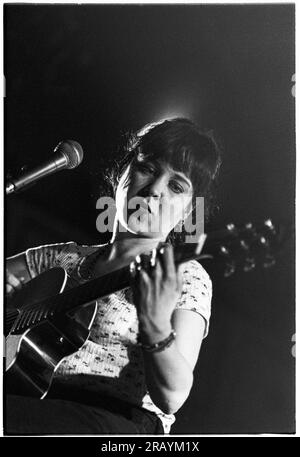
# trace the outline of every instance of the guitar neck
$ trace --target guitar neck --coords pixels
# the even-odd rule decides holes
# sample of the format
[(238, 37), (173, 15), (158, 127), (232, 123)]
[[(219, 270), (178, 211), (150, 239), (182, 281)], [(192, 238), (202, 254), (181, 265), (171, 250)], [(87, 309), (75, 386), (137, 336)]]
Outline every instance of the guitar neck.
[[(26, 323), (33, 322), (36, 316), (42, 315), (44, 319), (51, 318), (58, 314), (65, 313), (91, 302), (98, 298), (102, 298), (130, 286), (131, 277), (129, 263), (125, 267), (89, 281), (74, 288), (68, 290), (60, 294), (47, 298), (41, 302), (31, 305), (23, 306), (21, 314), (22, 314), (13, 327), (13, 330), (20, 330)], [(175, 248), (174, 253), (175, 263), (178, 264), (201, 257), (202, 246), (206, 239), (206, 235), (203, 234), (198, 243), (191, 243), (179, 246)]]
[[(275, 263), (272, 251), (274, 248), (278, 249), (282, 244), (281, 237), (277, 234), (278, 229), (273, 224), (271, 220), (267, 218), (261, 226), (255, 227), (252, 223), (248, 223), (241, 227), (237, 227), (233, 224), (227, 224), (226, 229), (200, 235), (198, 243), (186, 243), (175, 247), (174, 252), (175, 263), (179, 264), (192, 260), (209, 258), (214, 259), (219, 259), (226, 267), (224, 274), (225, 278), (235, 271), (235, 264), (242, 265), (245, 272), (251, 271), (256, 265), (256, 257), (265, 269), (271, 266)], [(127, 266), (87, 282), (78, 286), (34, 304), (24, 306), (18, 311), (19, 315), (15, 320), (16, 315), (9, 317), (9, 329), (13, 320), (12, 332), (18, 332), (43, 319), (54, 318), (58, 314), (62, 314), (123, 289), (129, 287), (131, 283), (129, 261)]]
[[(74, 289), (71, 289), (56, 297), (55, 302), (63, 307), (65, 311), (68, 311), (98, 298), (101, 298), (116, 292), (130, 286), (131, 278), (129, 264), (122, 268), (95, 279), (91, 280), (86, 283), (79, 286)], [(203, 243), (206, 236), (205, 234), (200, 243), (191, 243), (176, 247), (174, 251), (174, 258), (177, 265), (188, 261), (198, 259), (201, 255)]]
[[(269, 249), (270, 245), (268, 240), (272, 240), (276, 234), (275, 228), (270, 220), (266, 220), (260, 229), (257, 232), (251, 224), (247, 224), (241, 228), (237, 228), (232, 224), (228, 224), (225, 229), (203, 234), (199, 238), (198, 243), (186, 243), (175, 247), (174, 252), (175, 263), (178, 264), (197, 259), (208, 257), (214, 258), (219, 250), (227, 262), (230, 256), (226, 246), (230, 246), (234, 249), (237, 244), (240, 254), (235, 253), (237, 257), (242, 257), (254, 254), (250, 251), (251, 244), (256, 251), (262, 250), (264, 255), (269, 253)], [(101, 277), (88, 282), (76, 288), (58, 296), (58, 301), (65, 302), (66, 309), (74, 308), (97, 298), (103, 297), (122, 289), (127, 288), (130, 284), (130, 273), (129, 264), (127, 266)]]

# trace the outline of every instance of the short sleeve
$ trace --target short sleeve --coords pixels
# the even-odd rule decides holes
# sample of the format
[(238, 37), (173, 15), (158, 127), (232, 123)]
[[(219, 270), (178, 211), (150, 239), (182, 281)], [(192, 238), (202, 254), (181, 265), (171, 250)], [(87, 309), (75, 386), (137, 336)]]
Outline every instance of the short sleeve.
[(72, 268), (79, 259), (79, 250), (78, 245), (74, 242), (69, 242), (65, 243), (61, 243), (45, 245), (28, 249), (25, 253), (26, 260), (31, 277), (33, 278), (50, 269), (56, 267), (64, 267), (68, 266), (67, 270)]
[(212, 289), (212, 283), (208, 274), (199, 262), (195, 261), (190, 261), (185, 264), (185, 268), (183, 272), (183, 284), (181, 298), (177, 303), (175, 309), (181, 309), (193, 311), (201, 315), (205, 321), (205, 329), (203, 338), (205, 338), (208, 334), (211, 311)]

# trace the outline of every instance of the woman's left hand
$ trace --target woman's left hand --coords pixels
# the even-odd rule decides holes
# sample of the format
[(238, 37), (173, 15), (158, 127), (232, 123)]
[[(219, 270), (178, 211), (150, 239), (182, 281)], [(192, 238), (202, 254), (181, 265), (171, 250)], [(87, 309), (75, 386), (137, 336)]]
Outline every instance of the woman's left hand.
[(153, 344), (167, 337), (171, 331), (171, 318), (176, 304), (180, 297), (182, 288), (182, 266), (176, 267), (174, 260), (173, 246), (165, 243), (153, 250), (150, 256), (145, 255), (137, 256), (136, 261), (131, 264), (133, 298), (136, 306), (139, 320), (140, 332), (141, 339), (144, 344)]

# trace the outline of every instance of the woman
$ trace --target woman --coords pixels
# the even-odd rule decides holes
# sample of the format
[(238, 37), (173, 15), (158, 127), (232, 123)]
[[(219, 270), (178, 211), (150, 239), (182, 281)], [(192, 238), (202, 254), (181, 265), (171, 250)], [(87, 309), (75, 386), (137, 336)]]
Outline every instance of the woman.
[[(108, 244), (100, 246), (80, 246), (73, 242), (37, 247), (8, 259), (7, 292), (10, 296), (25, 282), (54, 266), (63, 266), (69, 275), (68, 286), (72, 287), (127, 265), (135, 258), (135, 263), (131, 265), (132, 287), (98, 300), (98, 308), (89, 339), (78, 352), (64, 359), (58, 368), (49, 395), (43, 400), (8, 395), (7, 404), (6, 434), (36, 433), (103, 434), (141, 434), (168, 433), (175, 419), (174, 415), (188, 398), (193, 382), (193, 372), (199, 353), (202, 340), (208, 333), (212, 289), (210, 279), (201, 265), (194, 260), (176, 268), (171, 241), (174, 242), (184, 219), (193, 212), (195, 197), (204, 197), (208, 213), (212, 185), (220, 164), (219, 152), (213, 139), (199, 130), (190, 120), (177, 118), (148, 126), (132, 137), (125, 154), (112, 180), (115, 187), (116, 214), (112, 239)], [(129, 203), (133, 198), (140, 202), (139, 215)]]

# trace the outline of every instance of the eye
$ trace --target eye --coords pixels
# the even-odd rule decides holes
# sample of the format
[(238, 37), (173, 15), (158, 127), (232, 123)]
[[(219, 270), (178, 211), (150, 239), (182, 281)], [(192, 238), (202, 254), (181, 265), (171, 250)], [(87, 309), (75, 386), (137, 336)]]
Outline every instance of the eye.
[(141, 172), (147, 174), (153, 174), (155, 173), (155, 169), (152, 165), (144, 163), (141, 163), (137, 164), (137, 169)]
[(173, 192), (178, 193), (183, 193), (184, 191), (183, 187), (176, 181), (170, 181), (170, 183), (169, 184)]

